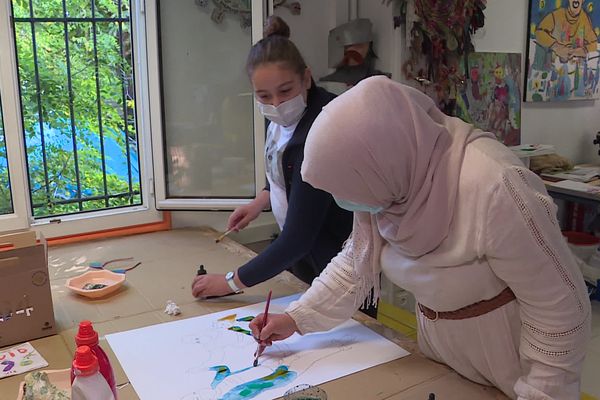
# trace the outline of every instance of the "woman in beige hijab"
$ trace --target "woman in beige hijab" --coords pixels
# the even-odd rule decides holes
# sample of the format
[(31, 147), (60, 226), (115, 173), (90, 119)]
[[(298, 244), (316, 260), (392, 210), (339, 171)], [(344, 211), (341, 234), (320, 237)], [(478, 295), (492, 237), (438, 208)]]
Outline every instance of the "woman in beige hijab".
[(304, 180), (315, 187), (331, 193), (342, 207), (355, 211), (353, 231), (343, 250), (335, 257), (307, 292), (281, 315), (269, 315), (268, 324), (259, 332), (263, 316), (257, 317), (251, 325), (255, 336), (265, 343), (283, 339), (296, 332), (303, 334), (330, 329), (351, 317), (373, 287), (376, 301), (379, 290), (379, 275), (382, 271), (392, 282), (412, 292), (417, 300), (418, 338), (420, 348), (427, 357), (446, 364), (473, 381), (497, 387), (513, 399), (579, 399), (580, 373), (590, 332), (590, 305), (582, 275), (561, 234), (555, 215), (556, 209), (541, 180), (491, 135), (439, 111), (430, 99), (418, 91), (383, 77), (374, 77), (365, 80), (327, 105), (313, 124), (306, 142), (302, 175)]

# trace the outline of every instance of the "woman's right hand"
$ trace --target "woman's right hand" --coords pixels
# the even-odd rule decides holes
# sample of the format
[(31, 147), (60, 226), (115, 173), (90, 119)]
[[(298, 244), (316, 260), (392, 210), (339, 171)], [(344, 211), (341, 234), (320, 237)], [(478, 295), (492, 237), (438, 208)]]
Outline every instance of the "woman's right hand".
[(262, 326), (264, 322), (264, 313), (257, 316), (250, 322), (249, 326), (255, 339), (260, 343), (267, 346), (271, 345), (273, 341), (278, 341), (286, 339), (295, 333), (298, 329), (294, 320), (287, 314), (270, 314), (269, 312), (266, 326)]
[(228, 220), (228, 225), (227, 229), (237, 232), (240, 230), (245, 228), (248, 224), (259, 216), (262, 210), (257, 208), (253, 203), (249, 203), (251, 204), (244, 205), (237, 208), (234, 211), (230, 216)]

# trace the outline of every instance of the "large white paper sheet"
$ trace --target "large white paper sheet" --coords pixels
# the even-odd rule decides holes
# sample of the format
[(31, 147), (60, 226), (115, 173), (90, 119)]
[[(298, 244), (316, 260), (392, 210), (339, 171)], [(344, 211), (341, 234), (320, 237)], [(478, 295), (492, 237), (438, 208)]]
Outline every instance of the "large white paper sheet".
[[(299, 384), (317, 385), (408, 355), (407, 351), (355, 321), (349, 321), (328, 332), (301, 336), (297, 334), (266, 349), (257, 367), (252, 367), (257, 342), (247, 333), (249, 321), (244, 320), (263, 312), (263, 303), (198, 317), (156, 325), (105, 336), (141, 400), (238, 400), (245, 399), (266, 400), (280, 397), (290, 388)], [(298, 295), (271, 300), (270, 313), (281, 313)]]

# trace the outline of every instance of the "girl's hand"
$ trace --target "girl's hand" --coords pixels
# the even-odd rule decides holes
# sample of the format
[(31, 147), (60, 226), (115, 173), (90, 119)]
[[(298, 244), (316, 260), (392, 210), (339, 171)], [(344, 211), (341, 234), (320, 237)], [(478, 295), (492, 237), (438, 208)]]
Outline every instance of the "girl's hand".
[(230, 216), (228, 220), (228, 225), (227, 229), (237, 232), (245, 228), (248, 224), (259, 216), (262, 210), (256, 208), (253, 204), (249, 204), (236, 208)]
[(225, 275), (221, 274), (207, 274), (194, 277), (192, 285), (192, 293), (194, 297), (222, 296), (233, 293), (225, 278)]

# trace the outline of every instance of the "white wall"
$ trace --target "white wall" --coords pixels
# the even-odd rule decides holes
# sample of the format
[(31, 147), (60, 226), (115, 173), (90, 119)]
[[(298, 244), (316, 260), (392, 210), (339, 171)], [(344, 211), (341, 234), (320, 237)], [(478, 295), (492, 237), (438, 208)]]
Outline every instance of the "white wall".
[[(596, 132), (600, 130), (600, 101), (573, 101), (556, 103), (522, 103), (522, 123), (521, 127), (522, 143), (536, 143), (553, 144), (559, 153), (576, 163), (587, 162), (600, 162), (600, 158), (597, 154), (598, 147), (592, 144)], [(524, 63), (527, 29), (527, 12), (528, 2), (524, 0), (488, 0), (485, 12), (485, 26), (475, 35), (474, 42), (477, 51), (486, 52), (521, 52)], [(393, 30), (391, 7), (383, 6), (380, 1), (366, 0), (359, 0), (359, 17), (370, 18), (374, 24), (375, 48), (379, 57), (378, 68), (393, 73), (393, 78), (400, 81), (400, 67), (402, 62), (400, 29)]]
[(290, 38), (297, 46), (304, 58), (306, 63), (312, 70), (315, 80), (328, 73), (327, 60), (327, 35), (330, 28), (330, 23), (335, 7), (329, 7), (332, 3), (331, 1), (315, 0), (305, 0), (301, 2), (302, 9), (300, 15), (292, 15), (288, 9), (284, 7), (280, 7), (276, 8), (274, 14), (279, 16), (284, 19), (290, 28), (291, 34)]

